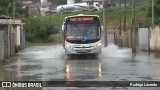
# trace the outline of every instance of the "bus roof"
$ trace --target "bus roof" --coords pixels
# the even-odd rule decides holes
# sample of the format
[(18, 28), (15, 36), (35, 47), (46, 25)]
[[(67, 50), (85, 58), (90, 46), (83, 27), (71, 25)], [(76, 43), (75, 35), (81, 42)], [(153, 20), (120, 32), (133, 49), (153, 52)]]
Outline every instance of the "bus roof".
[(65, 19), (70, 17), (83, 16), (91, 16), (100, 17), (97, 15), (89, 15), (77, 14), (79, 15), (67, 16), (66, 15)]

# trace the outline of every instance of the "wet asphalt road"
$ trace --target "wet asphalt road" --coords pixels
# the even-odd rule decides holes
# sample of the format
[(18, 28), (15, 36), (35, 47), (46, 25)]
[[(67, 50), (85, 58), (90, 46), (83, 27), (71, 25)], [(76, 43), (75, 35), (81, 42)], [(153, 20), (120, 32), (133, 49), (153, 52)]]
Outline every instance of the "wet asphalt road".
[[(67, 81), (160, 81), (160, 60), (159, 58), (155, 58), (153, 54), (149, 54), (145, 52), (140, 51), (134, 55), (131, 53), (131, 49), (124, 48), (120, 48), (115, 45), (111, 43), (107, 47), (103, 48), (102, 53), (96, 57), (91, 55), (79, 55), (72, 58), (67, 57), (64, 53), (64, 51), (62, 45), (44, 46), (33, 46), (25, 49), (14, 56), (10, 58), (6, 61), (5, 66), (6, 75), (3, 80), (12, 81), (54, 81), (58, 80)], [(89, 89), (95, 90), (93, 89), (102, 90), (127, 90), (125, 89), (134, 90), (160, 90), (160, 88), (81, 88), (77, 90), (91, 90)], [(25, 89), (18, 88), (14, 90), (64, 90), (68, 88), (45, 88), (39, 89), (41, 88), (36, 88)], [(78, 88), (71, 88), (73, 90)], [(1, 89), (4, 90), (8, 90), (6, 89)]]

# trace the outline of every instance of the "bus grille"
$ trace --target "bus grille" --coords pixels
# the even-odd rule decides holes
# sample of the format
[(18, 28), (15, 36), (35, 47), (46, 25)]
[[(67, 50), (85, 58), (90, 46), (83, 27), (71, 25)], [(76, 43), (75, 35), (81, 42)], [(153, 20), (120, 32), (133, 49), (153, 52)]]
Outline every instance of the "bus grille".
[(94, 46), (89, 46), (91, 47), (73, 47), (76, 48), (92, 48)]

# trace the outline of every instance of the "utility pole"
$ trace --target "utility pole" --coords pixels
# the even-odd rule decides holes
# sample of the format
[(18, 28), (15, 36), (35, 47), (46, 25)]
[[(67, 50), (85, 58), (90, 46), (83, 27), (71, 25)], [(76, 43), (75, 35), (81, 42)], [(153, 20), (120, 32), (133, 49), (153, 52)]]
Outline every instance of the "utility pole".
[(120, 26), (119, 30), (119, 34), (120, 38), (119, 36), (120, 40), (120, 44), (119, 42), (120, 46), (122, 46), (122, 34), (121, 36), (122, 32), (122, 13), (121, 0), (119, 0), (119, 5), (120, 9), (119, 13), (120, 12), (119, 20)]
[(132, 43), (132, 52), (136, 52), (136, 34), (135, 21), (135, 0), (132, 0), (132, 26), (131, 37), (132, 41), (131, 39)]
[(103, 25), (104, 37), (104, 45), (106, 48), (107, 44), (107, 33), (106, 24), (106, 20), (105, 7), (105, 0), (103, 0), (102, 4), (103, 2)]
[(13, 18), (15, 18), (15, 1), (13, 0), (13, 4), (12, 2), (13, 6), (13, 7), (12, 10), (13, 8), (12, 14), (13, 12)]
[(126, 30), (126, 0), (124, 0), (125, 7), (124, 8), (124, 33)]
[(50, 0), (49, 5), (49, 9), (50, 21), (50, 26), (51, 24), (51, 4), (52, 6), (51, 0)]
[(92, 2), (93, 14), (94, 16), (94, 0), (92, 0)]
[(154, 0), (152, 0), (152, 25), (154, 25)]

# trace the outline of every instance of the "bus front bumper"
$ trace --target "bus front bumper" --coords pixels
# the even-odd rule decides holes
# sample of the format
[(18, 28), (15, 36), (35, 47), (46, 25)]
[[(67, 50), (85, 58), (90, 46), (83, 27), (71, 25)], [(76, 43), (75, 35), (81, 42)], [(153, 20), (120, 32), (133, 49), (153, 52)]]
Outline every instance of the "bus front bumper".
[(65, 48), (65, 53), (66, 55), (75, 54), (100, 54), (101, 52), (101, 47), (98, 47), (94, 48), (86, 48), (88, 49), (84, 48), (80, 48), (76, 49), (72, 48), (73, 49), (69, 48)]

